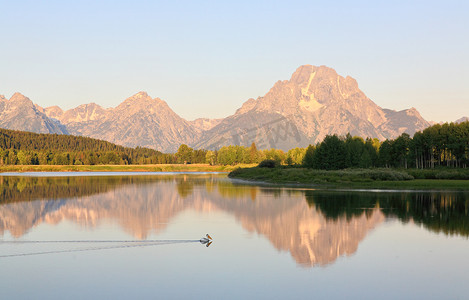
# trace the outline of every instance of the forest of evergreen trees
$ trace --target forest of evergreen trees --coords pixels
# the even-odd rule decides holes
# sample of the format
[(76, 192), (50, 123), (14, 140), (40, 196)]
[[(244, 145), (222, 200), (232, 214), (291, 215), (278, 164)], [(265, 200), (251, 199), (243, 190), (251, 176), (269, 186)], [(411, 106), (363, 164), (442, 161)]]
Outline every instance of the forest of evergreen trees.
[(394, 140), (386, 140), (381, 143), (375, 139), (363, 139), (359, 137), (353, 137), (348, 134), (344, 139), (334, 135), (325, 137), (324, 141), (317, 145), (308, 147), (302, 163), (307, 167), (330, 170), (348, 168), (388, 167), (401, 168), (431, 168), (444, 166), (466, 168), (469, 163), (469, 121), (457, 124), (452, 123), (434, 125), (420, 132), (416, 132), (412, 139), (408, 134), (404, 133)]
[(166, 155), (158, 151), (146, 148), (129, 148), (113, 144), (109, 142), (91, 138), (67, 135), (49, 134), (38, 134), (29, 132), (0, 129), (0, 165), (72, 165), (119, 164), (133, 164), (156, 163), (162, 162), (166, 159)]
[(183, 144), (176, 153), (164, 153), (148, 148), (130, 148), (91, 138), (67, 135), (45, 134), (0, 129), (0, 165), (83, 165), (110, 164), (162, 164), (185, 163), (205, 163), (213, 165), (229, 165), (257, 163), (267, 159), (275, 161), (279, 164), (329, 170), (349, 168), (390, 167), (399, 168), (432, 168), (440, 166), (466, 168), (469, 163), (469, 121), (457, 124), (451, 123), (433, 125), (411, 137), (405, 133), (393, 140), (380, 141), (376, 139), (347, 136), (341, 137), (336, 135), (326, 136), (322, 142), (305, 148), (295, 148), (286, 152), (276, 149), (258, 150), (253, 142), (250, 147), (238, 146), (225, 146), (215, 151), (193, 149)]
[(233, 146), (223, 147), (217, 151), (195, 150), (183, 144), (179, 148), (177, 153), (164, 153), (151, 149), (138, 147), (134, 148), (123, 147), (109, 142), (86, 137), (52, 134), (40, 134), (29, 132), (0, 129), (0, 165), (79, 165), (120, 164), (124, 165), (133, 164), (165, 164), (188, 163), (203, 163), (229, 165), (244, 163), (257, 163), (264, 159), (274, 159), (280, 161), (285, 161), (285, 152), (275, 149), (258, 151), (254, 144), (250, 148), (239, 146)]

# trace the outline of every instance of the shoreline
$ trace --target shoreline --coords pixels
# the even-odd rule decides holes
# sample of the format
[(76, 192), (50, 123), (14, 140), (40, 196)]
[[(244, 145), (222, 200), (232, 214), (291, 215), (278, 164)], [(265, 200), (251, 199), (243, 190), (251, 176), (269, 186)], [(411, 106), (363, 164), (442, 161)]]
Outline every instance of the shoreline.
[(4, 173), (8, 173), (15, 172), (19, 173), (30, 172), (229, 172), (240, 167), (249, 167), (253, 165), (244, 165), (228, 166), (216, 165), (212, 166), (208, 164), (154, 164), (150, 165), (6, 165), (0, 166), (0, 176)]
[[(358, 191), (356, 190), (371, 191), (419, 191), (423, 192), (442, 191), (469, 192), (469, 180), (465, 179), (442, 179), (414, 178), (408, 174), (402, 175), (402, 171), (390, 170), (372, 170), (367, 174), (362, 174), (368, 170), (345, 170), (333, 171), (294, 169), (268, 168), (256, 168), (250, 168), (236, 169), (228, 174), (229, 178), (239, 183), (281, 187), (291, 187), (329, 190)], [(394, 177), (393, 179), (380, 178), (384, 175)]]
[[(456, 180), (443, 180), (421, 179), (415, 179), (416, 183), (414, 186), (405, 183), (414, 181), (375, 181), (376, 185), (370, 184), (362, 184), (356, 183), (350, 184), (346, 183), (334, 184), (330, 183), (326, 184), (285, 182), (281, 183), (277, 182), (273, 182), (254, 180), (235, 178), (230, 177), (232, 182), (240, 184), (262, 186), (267, 187), (292, 188), (316, 190), (352, 192), (385, 192), (383, 193), (399, 192), (469, 192), (469, 182), (465, 182), (462, 184), (467, 184), (467, 187), (461, 187)], [(418, 185), (429, 183), (435, 183), (435, 181), (440, 181), (441, 185), (433, 185), (433, 188), (426, 188)], [(450, 183), (455, 183), (455, 186), (449, 186)], [(393, 183), (388, 185), (387, 186), (386, 182)], [(449, 185), (444, 184), (449, 183)]]
[[(96, 173), (97, 177), (101, 173), (111, 173), (128, 172), (128, 175), (147, 175), (146, 173), (162, 172), (181, 173), (201, 173), (206, 172), (224, 174), (230, 173), (227, 176), (235, 183), (277, 187), (351, 191), (369, 191), (367, 192), (380, 191), (386, 192), (395, 191), (415, 191), (413, 192), (450, 191), (460, 192), (463, 191), (469, 191), (469, 180), (441, 179), (384, 180), (364, 180), (354, 181), (354, 178), (342, 178), (337, 181), (331, 181), (323, 175), (316, 178), (312, 177), (301, 181), (296, 181), (287, 174), (277, 177), (272, 175), (273, 169), (261, 169), (248, 165), (223, 166), (219, 165), (212, 166), (207, 164), (155, 164), (151, 165), (12, 165), (0, 166), (0, 176), (35, 176), (35, 174), (48, 173), (75, 172), (74, 176), (79, 176), (79, 173)], [(250, 170), (257, 170), (257, 174), (250, 174)], [(262, 176), (258, 175), (260, 170)], [(332, 173), (335, 171), (328, 171)]]

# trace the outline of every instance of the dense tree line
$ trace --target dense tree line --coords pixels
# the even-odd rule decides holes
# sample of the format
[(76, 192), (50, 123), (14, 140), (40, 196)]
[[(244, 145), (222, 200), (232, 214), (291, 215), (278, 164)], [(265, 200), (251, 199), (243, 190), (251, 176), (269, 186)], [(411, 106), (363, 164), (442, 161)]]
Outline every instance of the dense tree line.
[(437, 124), (430, 127), (422, 131), (416, 132), (412, 138), (407, 134), (403, 134), (396, 139), (384, 141), (381, 146), (379, 151), (380, 165), (387, 167), (418, 168), (423, 169), (443, 166), (450, 167), (466, 168), (469, 163), (469, 121), (457, 124), (453, 123)]
[(441, 125), (437, 124), (415, 134), (409, 148), (408, 158), (414, 160), (414, 166), (418, 168), (427, 168), (437, 166), (468, 167), (469, 131), (469, 122), (464, 122), (459, 124), (449, 123)]
[(306, 150), (303, 160), (303, 166), (317, 169), (334, 170), (348, 168), (367, 168), (379, 166), (379, 157), (378, 153), (380, 144), (378, 140), (369, 138), (364, 140), (360, 137), (352, 137), (349, 133), (346, 137), (342, 138), (336, 135), (326, 136), (322, 142), (315, 146), (310, 145)]
[(302, 166), (319, 169), (333, 170), (347, 168), (391, 167), (400, 168), (432, 168), (440, 166), (466, 168), (469, 163), (469, 121), (458, 124), (450, 123), (434, 125), (420, 132), (416, 132), (412, 139), (406, 132), (393, 140), (386, 140), (381, 143), (376, 139), (363, 139), (359, 137), (353, 137), (349, 135), (342, 137), (335, 135), (326, 136), (323, 141), (315, 146), (308, 146), (302, 162)]
[(276, 149), (258, 150), (254, 142), (250, 147), (238, 146), (225, 146), (215, 151), (200, 149), (194, 149), (184, 144), (180, 146), (176, 153), (164, 153), (148, 148), (130, 148), (91, 138), (66, 135), (44, 134), (0, 129), (0, 165), (5, 164), (75, 165), (116, 164), (142, 164), (205, 163), (213, 165), (230, 165), (258, 163), (267, 159), (272, 160), (279, 164), (302, 166), (310, 168), (330, 170), (349, 168), (389, 167), (406, 168), (432, 168), (440, 166), (459, 167), (467, 168), (469, 161), (469, 121), (460, 124), (448, 123), (441, 125), (437, 124), (415, 134), (412, 139), (406, 132), (393, 140), (386, 140), (382, 143), (377, 139), (353, 137), (349, 134), (344, 137), (333, 135), (326, 136), (322, 142), (305, 148), (294, 148), (286, 152)]
[(152, 149), (139, 147), (135, 148), (124, 147), (105, 141), (86, 137), (52, 134), (40, 134), (29, 132), (0, 129), (0, 165), (86, 165), (109, 164), (177, 164), (202, 163), (228, 165), (244, 163), (257, 163), (264, 159), (274, 159), (280, 163), (285, 161), (285, 153), (281, 150), (258, 150), (253, 142), (252, 147), (234, 146), (223, 147), (216, 151), (208, 151), (203, 149), (195, 150), (184, 144), (181, 145), (176, 153), (162, 153)]
[(0, 165), (4, 164), (15, 165), (72, 165), (119, 164), (139, 164), (162, 163), (172, 163), (172, 157), (155, 150), (141, 147), (131, 148), (121, 146), (108, 142), (91, 138), (67, 135), (49, 134), (40, 134), (29, 132), (0, 129)]
[(271, 159), (281, 163), (285, 163), (287, 156), (284, 151), (276, 149), (264, 150), (258, 150), (254, 142), (250, 147), (238, 146), (224, 146), (215, 151), (199, 150), (195, 150), (183, 144), (179, 147), (178, 151), (175, 155), (175, 161), (178, 163), (207, 163), (213, 165), (226, 165), (247, 164), (258, 163), (266, 159)]

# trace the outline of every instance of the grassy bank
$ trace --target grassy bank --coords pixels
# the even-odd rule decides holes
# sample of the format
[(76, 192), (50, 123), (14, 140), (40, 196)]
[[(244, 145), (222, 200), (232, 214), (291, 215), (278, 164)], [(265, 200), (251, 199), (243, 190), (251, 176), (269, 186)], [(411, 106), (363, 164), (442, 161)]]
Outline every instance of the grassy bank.
[[(277, 184), (291, 184), (310, 185), (331, 188), (351, 188), (380, 189), (415, 189), (430, 190), (439, 189), (462, 190), (469, 190), (469, 180), (457, 179), (438, 179), (438, 173), (425, 173), (432, 179), (428, 179), (419, 172), (420, 177), (416, 176), (418, 179), (404, 170), (382, 169), (353, 169), (330, 171), (299, 168), (278, 167), (274, 168), (266, 168), (253, 167), (249, 168), (239, 168), (232, 171), (229, 175), (230, 178), (234, 178), (252, 181), (265, 182)], [(460, 173), (453, 173), (454, 177), (463, 179), (465, 170)]]
[(3, 172), (64, 172), (68, 171), (83, 172), (229, 172), (238, 167), (251, 167), (254, 165), (223, 166), (212, 166), (208, 164), (156, 164), (154, 165), (8, 165), (0, 166), (0, 174)]
[(408, 174), (412, 176), (416, 179), (448, 179), (465, 180), (469, 180), (469, 169), (464, 169), (442, 168), (437, 168), (433, 169), (409, 169), (405, 170)]

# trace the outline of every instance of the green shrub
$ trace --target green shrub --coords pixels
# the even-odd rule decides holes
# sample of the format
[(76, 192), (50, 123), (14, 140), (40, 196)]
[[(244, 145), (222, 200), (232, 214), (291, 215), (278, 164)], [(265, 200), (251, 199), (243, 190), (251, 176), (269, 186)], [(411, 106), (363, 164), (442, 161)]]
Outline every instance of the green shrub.
[(277, 161), (271, 159), (267, 159), (262, 161), (261, 161), (258, 166), (260, 168), (274, 168), (280, 165), (279, 164)]

